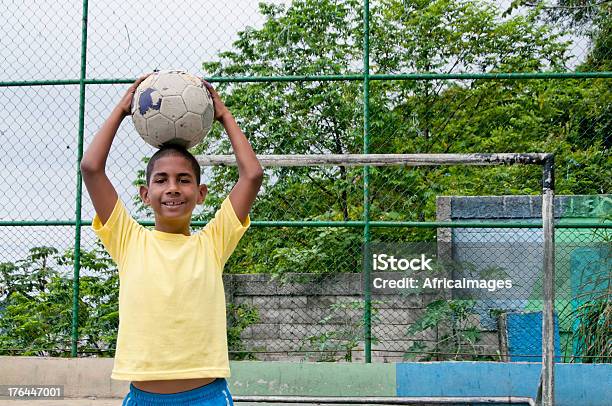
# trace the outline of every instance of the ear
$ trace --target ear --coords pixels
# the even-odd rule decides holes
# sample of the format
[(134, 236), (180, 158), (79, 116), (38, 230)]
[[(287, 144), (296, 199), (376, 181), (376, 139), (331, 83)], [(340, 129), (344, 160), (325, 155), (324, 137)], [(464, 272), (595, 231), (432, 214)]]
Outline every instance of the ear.
[(198, 206), (200, 204), (202, 204), (206, 197), (208, 192), (207, 186), (204, 184), (200, 184), (199, 187), (197, 202)]
[(150, 202), (148, 196), (148, 189), (146, 186), (142, 185), (141, 185), (139, 189), (139, 193), (142, 200), (145, 205), (150, 205)]

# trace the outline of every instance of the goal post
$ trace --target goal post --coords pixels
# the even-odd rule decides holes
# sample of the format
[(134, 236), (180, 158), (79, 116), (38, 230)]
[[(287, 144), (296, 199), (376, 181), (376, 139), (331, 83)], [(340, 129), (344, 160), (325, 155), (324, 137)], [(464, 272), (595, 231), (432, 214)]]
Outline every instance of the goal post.
[[(542, 327), (542, 366), (538, 391), (538, 404), (551, 405), (554, 401), (554, 279), (555, 275), (554, 254), (554, 155), (549, 153), (474, 153), (470, 154), (353, 154), (287, 155), (256, 155), (263, 167), (343, 166), (407, 166), (478, 165), (482, 166), (497, 165), (512, 165), (517, 164), (542, 166), (542, 207), (543, 255), (543, 300)], [(236, 166), (235, 155), (200, 155), (195, 157), (202, 166)], [(371, 327), (370, 284), (366, 284), (364, 314), (366, 338), (370, 337)], [(370, 269), (366, 265), (364, 279), (370, 280)], [(365, 219), (366, 227), (369, 219)]]

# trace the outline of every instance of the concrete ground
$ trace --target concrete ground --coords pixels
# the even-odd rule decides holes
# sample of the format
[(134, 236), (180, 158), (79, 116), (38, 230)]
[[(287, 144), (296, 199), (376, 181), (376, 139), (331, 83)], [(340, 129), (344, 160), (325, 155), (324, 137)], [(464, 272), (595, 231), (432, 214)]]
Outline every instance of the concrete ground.
[[(82, 399), (66, 398), (62, 400), (39, 400), (29, 403), (23, 400), (0, 400), (0, 406), (81, 406), (122, 406), (122, 399), (112, 398), (88, 399)], [(237, 406), (279, 406), (279, 403), (263, 403), (242, 402), (234, 404)], [(316, 403), (294, 403), (290, 406), (316, 406), (322, 404)], [(355, 406), (354, 404), (348, 405), (339, 404), (334, 406)]]

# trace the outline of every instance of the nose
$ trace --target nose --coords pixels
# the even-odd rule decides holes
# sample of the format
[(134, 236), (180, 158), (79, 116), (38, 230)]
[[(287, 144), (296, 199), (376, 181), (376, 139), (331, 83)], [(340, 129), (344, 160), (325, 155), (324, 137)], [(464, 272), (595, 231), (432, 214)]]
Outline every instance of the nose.
[(171, 193), (178, 192), (179, 188), (178, 187), (178, 183), (173, 181), (169, 181), (168, 184), (168, 186), (166, 190), (166, 193)]

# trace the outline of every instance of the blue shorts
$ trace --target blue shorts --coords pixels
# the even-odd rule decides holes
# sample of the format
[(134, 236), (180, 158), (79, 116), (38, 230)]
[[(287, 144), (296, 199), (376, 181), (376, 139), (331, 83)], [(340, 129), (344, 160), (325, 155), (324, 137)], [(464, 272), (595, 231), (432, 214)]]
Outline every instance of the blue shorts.
[(144, 391), (137, 388), (130, 383), (130, 391), (123, 401), (122, 406), (225, 406), (233, 406), (234, 404), (225, 378), (218, 378), (209, 384), (193, 389), (187, 391), (170, 394), (161, 394)]

